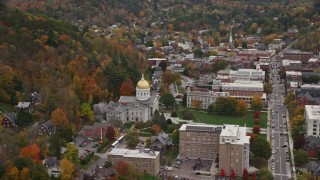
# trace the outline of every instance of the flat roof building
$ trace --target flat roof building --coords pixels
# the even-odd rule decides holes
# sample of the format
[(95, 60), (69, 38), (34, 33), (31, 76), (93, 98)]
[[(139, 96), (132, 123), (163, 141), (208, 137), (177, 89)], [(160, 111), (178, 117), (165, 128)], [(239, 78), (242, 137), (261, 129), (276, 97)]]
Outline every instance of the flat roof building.
[(109, 163), (110, 161), (113, 165), (115, 164), (119, 161), (123, 161), (128, 163), (129, 164), (133, 165), (133, 167), (137, 170), (142, 173), (147, 173), (155, 176), (158, 174), (160, 167), (160, 152), (158, 151), (152, 151), (149, 149), (143, 149), (145, 150), (140, 149), (136, 150), (132, 150), (120, 148), (112, 148), (111, 150), (107, 152)]
[(318, 105), (305, 105), (305, 114), (304, 114), (306, 122), (306, 136), (314, 136), (319, 137), (320, 135), (320, 106)]

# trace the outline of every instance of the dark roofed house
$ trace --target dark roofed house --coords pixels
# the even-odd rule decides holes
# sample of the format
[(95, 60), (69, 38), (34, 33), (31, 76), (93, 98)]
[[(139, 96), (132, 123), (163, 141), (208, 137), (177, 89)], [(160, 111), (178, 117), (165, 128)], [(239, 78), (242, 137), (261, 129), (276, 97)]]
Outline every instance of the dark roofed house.
[(36, 105), (40, 104), (41, 100), (41, 95), (39, 93), (35, 92), (34, 92), (30, 94), (29, 97), (29, 101), (32, 105)]
[(43, 123), (36, 127), (35, 134), (39, 136), (41, 136), (45, 134), (50, 135), (52, 135), (55, 131), (55, 127), (51, 120), (50, 120), (43, 122)]
[(99, 180), (103, 180), (108, 179), (115, 176), (115, 171), (114, 169), (110, 167), (111, 168), (106, 168), (102, 166), (103, 167), (99, 167), (99, 165), (97, 164), (94, 170), (94, 174), (92, 175), (92, 179)]
[(9, 112), (11, 113), (6, 113), (5, 112), (4, 117), (2, 121), (2, 126), (5, 128), (11, 128), (16, 126), (15, 122), (17, 118), (17, 115), (13, 112)]
[(309, 163), (308, 168), (307, 166), (308, 173), (309, 171), (314, 178), (315, 176), (317, 180), (319, 176), (320, 178), (320, 161), (315, 162)]
[(163, 132), (160, 133), (156, 136), (151, 136), (151, 147), (152, 147), (154, 151), (160, 151), (162, 153), (169, 147), (172, 145), (172, 142), (168, 135), (169, 134), (167, 134)]
[(33, 105), (29, 102), (19, 102), (17, 106), (18, 111), (19, 110), (22, 110), (27, 111), (31, 113), (33, 109), (32, 106)]
[(318, 156), (318, 150), (320, 147), (320, 138), (318, 137), (313, 136), (309, 136), (305, 138), (305, 147), (304, 147), (307, 152), (308, 152), (308, 156), (312, 158), (317, 158)]
[(50, 178), (51, 176), (58, 177), (60, 176), (61, 169), (60, 171), (59, 164), (59, 160), (56, 158), (58, 157), (48, 156), (43, 160), (43, 164), (46, 169)]

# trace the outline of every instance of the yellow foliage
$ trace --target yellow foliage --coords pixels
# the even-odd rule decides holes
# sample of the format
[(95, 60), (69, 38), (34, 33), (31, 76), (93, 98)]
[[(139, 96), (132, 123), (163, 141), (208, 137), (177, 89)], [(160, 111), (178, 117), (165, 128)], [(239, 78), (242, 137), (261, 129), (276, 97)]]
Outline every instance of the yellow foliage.
[(68, 180), (72, 179), (74, 171), (74, 167), (73, 163), (66, 159), (62, 159), (60, 162), (61, 176), (61, 180)]

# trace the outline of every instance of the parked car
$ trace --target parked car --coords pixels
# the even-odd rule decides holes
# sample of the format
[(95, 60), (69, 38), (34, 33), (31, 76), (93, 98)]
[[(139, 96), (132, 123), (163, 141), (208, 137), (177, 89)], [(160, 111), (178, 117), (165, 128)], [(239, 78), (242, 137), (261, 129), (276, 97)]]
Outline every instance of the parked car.
[(174, 170), (172, 169), (174, 168), (166, 166), (165, 169), (165, 170), (170, 171)]
[(95, 144), (91, 147), (95, 148), (99, 146), (99, 144)]

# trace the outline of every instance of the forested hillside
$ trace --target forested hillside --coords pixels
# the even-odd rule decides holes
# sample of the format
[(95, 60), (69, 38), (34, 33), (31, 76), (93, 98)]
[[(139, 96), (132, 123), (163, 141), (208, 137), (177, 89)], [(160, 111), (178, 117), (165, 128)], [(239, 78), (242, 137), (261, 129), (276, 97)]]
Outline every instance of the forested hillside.
[(7, 104), (16, 105), (18, 101), (26, 100), (27, 96), (34, 91), (39, 92), (42, 96), (43, 103), (41, 109), (43, 113), (36, 114), (37, 118), (41, 120), (53, 110), (59, 107), (67, 114), (69, 122), (77, 126), (80, 112), (80, 104), (86, 102), (91, 103), (95, 103), (112, 99), (116, 99), (120, 96), (119, 89), (120, 85), (126, 80), (132, 80), (134, 84), (139, 80), (141, 72), (145, 72), (146, 68), (143, 54), (134, 53), (131, 47), (117, 44), (119, 43), (105, 38), (97, 37), (86, 38), (85, 33), (79, 31), (76, 27), (65, 22), (53, 19), (42, 15), (36, 16), (17, 10), (6, 10), (0, 13), (0, 101)]

